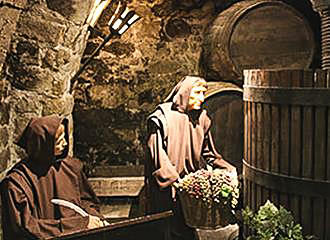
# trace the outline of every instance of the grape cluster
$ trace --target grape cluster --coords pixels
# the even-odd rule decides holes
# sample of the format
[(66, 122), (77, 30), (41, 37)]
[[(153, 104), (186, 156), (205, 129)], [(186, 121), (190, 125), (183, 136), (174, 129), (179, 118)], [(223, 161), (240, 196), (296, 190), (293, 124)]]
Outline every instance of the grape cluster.
[(201, 199), (205, 204), (209, 205), (213, 203), (226, 205), (230, 204), (234, 208), (238, 202), (239, 192), (238, 181), (236, 172), (234, 173), (221, 169), (216, 169), (212, 171), (202, 169), (192, 173), (188, 174), (181, 179), (179, 181), (175, 186), (180, 192), (184, 192), (189, 194), (197, 199)]
[(236, 172), (235, 173), (229, 172), (223, 169), (215, 169), (212, 174), (210, 179), (211, 187), (213, 195), (213, 200), (217, 203), (221, 203), (225, 205), (229, 204), (230, 203), (233, 208), (237, 205), (238, 201), (239, 193), (239, 185)]

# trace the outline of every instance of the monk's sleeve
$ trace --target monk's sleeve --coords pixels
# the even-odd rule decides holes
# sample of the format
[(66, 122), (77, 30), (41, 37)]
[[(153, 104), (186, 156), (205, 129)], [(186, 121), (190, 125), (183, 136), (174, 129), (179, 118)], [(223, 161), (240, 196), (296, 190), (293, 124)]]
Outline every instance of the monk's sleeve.
[(83, 171), (81, 169), (80, 174), (79, 182), (80, 186), (80, 192), (82, 208), (87, 211), (90, 215), (99, 216), (97, 217), (103, 218), (99, 211), (100, 211), (100, 203), (94, 191), (89, 183), (87, 178)]
[(211, 131), (208, 131), (204, 138), (203, 148), (202, 153), (203, 158), (206, 159), (207, 164), (213, 167), (214, 168), (223, 168), (234, 169), (234, 167), (226, 161), (225, 161), (221, 155), (217, 152), (213, 142), (213, 137), (212, 139)]
[[(15, 236), (26, 236), (26, 239), (45, 239), (80, 230), (88, 224), (88, 217), (81, 218), (81, 216), (58, 219), (38, 219), (32, 215), (32, 207), (29, 203), (23, 189), (16, 182), (7, 181), (2, 184), (2, 189), (1, 194), (4, 210), (3, 214), (5, 225), (4, 227), (8, 227)], [(4, 228), (4, 233), (7, 231)]]
[(149, 128), (150, 135), (147, 144), (150, 154), (150, 164), (152, 164), (151, 169), (153, 169), (152, 174), (155, 178), (160, 188), (166, 188), (178, 179), (179, 175), (170, 160), (166, 152), (164, 142), (165, 141), (164, 136), (162, 136), (160, 125), (150, 119)]
[(204, 139), (202, 152), (202, 156), (206, 161), (208, 165), (213, 166), (214, 163), (217, 158), (222, 159), (222, 156), (216, 152), (212, 139), (211, 132), (209, 131), (205, 134)]

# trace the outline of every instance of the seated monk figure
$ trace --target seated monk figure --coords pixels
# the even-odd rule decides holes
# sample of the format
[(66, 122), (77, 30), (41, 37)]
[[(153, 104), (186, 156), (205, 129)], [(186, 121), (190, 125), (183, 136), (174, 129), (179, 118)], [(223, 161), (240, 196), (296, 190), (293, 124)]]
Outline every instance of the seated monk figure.
[[(82, 170), (83, 165), (78, 159), (68, 156), (69, 143), (68, 124), (68, 120), (59, 117), (55, 115), (40, 117), (31, 119), (17, 143), (20, 147), (24, 148), (28, 157), (20, 161), (8, 172), (1, 184), (2, 216), (3, 240), (10, 240), (37, 239), (45, 239), (66, 234), (77, 231), (104, 226), (105, 222), (99, 212), (99, 201), (89, 184), (85, 175)], [(82, 216), (75, 211), (67, 207), (56, 205), (50, 201), (55, 198), (68, 201), (82, 208), (88, 215)]]

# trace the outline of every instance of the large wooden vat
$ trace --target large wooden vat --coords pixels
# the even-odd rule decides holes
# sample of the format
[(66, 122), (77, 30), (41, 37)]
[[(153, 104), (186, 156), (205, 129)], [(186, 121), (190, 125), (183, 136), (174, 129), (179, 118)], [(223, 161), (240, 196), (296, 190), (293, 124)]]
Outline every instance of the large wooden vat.
[(243, 90), (234, 84), (226, 82), (208, 82), (208, 90), (205, 97), (205, 104), (212, 122), (211, 132), (212, 132), (214, 143), (219, 153), (227, 160), (238, 168), (238, 172), (241, 173), (242, 168), (243, 146), (243, 134), (244, 136), (243, 127)]
[(208, 30), (203, 45), (202, 65), (204, 66), (205, 73), (208, 79), (219, 79), (223, 81), (233, 80), (243, 82), (243, 69), (256, 69), (299, 68), (301, 69), (308, 68), (313, 60), (315, 44), (314, 36), (312, 31), (310, 25), (303, 15), (291, 6), (280, 1), (260, 0), (254, 0), (252, 1), (241, 1), (233, 5), (222, 12), (218, 15)]
[(244, 140), (244, 161), (243, 166), (244, 188), (244, 203), (255, 210), (269, 198), (273, 203), (282, 205), (293, 212), (294, 217), (302, 226), (305, 234), (314, 234), (321, 239), (330, 239), (330, 87), (330, 73), (325, 71), (299, 70), (244, 70), (244, 123), (245, 127)]

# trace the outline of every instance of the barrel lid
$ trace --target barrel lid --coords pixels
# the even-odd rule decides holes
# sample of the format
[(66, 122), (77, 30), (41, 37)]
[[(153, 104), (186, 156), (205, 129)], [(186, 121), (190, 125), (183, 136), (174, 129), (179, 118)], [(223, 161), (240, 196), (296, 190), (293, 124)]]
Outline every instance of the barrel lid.
[(268, 0), (255, 0), (251, 1), (242, 1), (234, 4), (219, 14), (215, 19), (206, 32), (203, 44), (203, 62), (204, 70), (208, 79), (220, 79), (223, 81), (228, 81), (241, 83), (243, 78), (243, 70), (258, 68), (262, 69), (267, 68), (271, 69), (284, 67), (289, 68), (309, 68), (313, 60), (315, 51), (315, 41), (313, 32), (309, 23), (303, 14), (290, 5), (280, 1)]
[(239, 92), (243, 93), (243, 89), (237, 85), (229, 82), (225, 82), (221, 81), (217, 82), (211, 81), (213, 82), (207, 82), (208, 90), (206, 91), (205, 98), (208, 98), (216, 94), (226, 91), (232, 91)]

